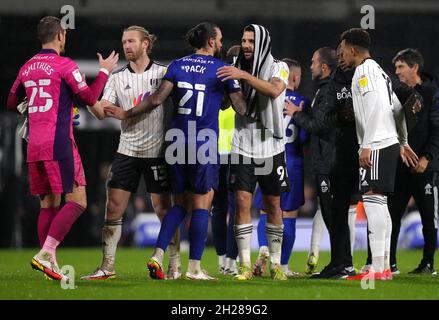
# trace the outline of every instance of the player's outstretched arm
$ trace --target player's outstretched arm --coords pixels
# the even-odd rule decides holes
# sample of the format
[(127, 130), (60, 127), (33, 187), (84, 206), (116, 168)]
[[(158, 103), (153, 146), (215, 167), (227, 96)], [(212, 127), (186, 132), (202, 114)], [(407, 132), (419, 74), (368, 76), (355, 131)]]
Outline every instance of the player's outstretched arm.
[(247, 106), (244, 95), (243, 96), (242, 91), (239, 91), (231, 93), (230, 92), (229, 96), (232, 103), (233, 108), (236, 112), (242, 116), (245, 115), (245, 114), (247, 110)]
[(151, 95), (146, 99), (141, 102), (135, 107), (129, 110), (124, 111), (122, 108), (115, 106), (105, 106), (104, 109), (106, 116), (116, 118), (120, 120), (123, 120), (134, 117), (141, 114), (152, 111), (155, 108), (163, 103), (172, 91), (173, 87), (173, 83), (167, 80), (163, 80), (158, 90)]
[[(82, 91), (78, 92), (78, 96), (86, 105), (90, 106), (94, 106), (103, 90), (106, 82), (110, 73), (117, 67), (117, 63), (119, 58), (119, 55), (113, 51), (106, 59), (103, 59), (100, 53), (97, 53), (98, 58), (101, 69), (93, 83), (88, 87)], [(67, 82), (75, 84), (77, 83), (73, 80)], [(68, 78), (72, 77), (70, 73), (67, 74)]]
[(232, 66), (224, 66), (218, 69), (217, 75), (223, 82), (231, 79), (240, 80), (246, 81), (249, 85), (262, 94), (269, 97), (274, 99), (278, 97), (286, 88), (286, 84), (280, 79), (275, 77), (271, 78), (269, 82), (255, 77), (247, 72)]
[(87, 106), (88, 111), (97, 119), (99, 120), (103, 120), (106, 117), (104, 109), (104, 106), (113, 106), (115, 105), (106, 100), (103, 99), (99, 101), (93, 106)]

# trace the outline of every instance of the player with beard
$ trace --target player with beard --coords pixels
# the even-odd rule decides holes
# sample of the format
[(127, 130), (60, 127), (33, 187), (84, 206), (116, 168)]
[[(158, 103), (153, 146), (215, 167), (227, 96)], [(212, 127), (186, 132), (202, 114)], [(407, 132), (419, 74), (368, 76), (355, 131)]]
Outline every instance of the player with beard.
[(147, 113), (151, 113), (172, 94), (175, 110), (169, 134), (173, 136), (173, 143), (167, 149), (171, 186), (175, 204), (164, 217), (153, 255), (147, 264), (152, 279), (165, 279), (162, 267), (164, 253), (172, 237), (188, 213), (186, 209), (188, 203), (192, 209), (189, 232), (190, 248), (188, 269), (185, 277), (194, 280), (214, 280), (201, 267), (201, 258), (204, 250), (208, 227), (208, 218), (214, 191), (217, 187), (219, 170), (217, 149), (218, 143), (218, 115), (224, 93), (228, 94), (233, 106), (238, 113), (243, 114), (247, 108), (238, 83), (232, 80), (222, 81), (216, 74), (218, 69), (227, 64), (213, 57), (218, 55), (222, 46), (222, 35), (219, 27), (209, 22), (203, 22), (189, 30), (186, 37), (189, 43), (195, 50), (194, 54), (173, 61), (169, 66), (157, 91), (140, 103), (137, 107), (125, 111), (119, 107), (109, 106), (104, 107), (106, 114), (119, 119), (129, 119)]
[(275, 60), (271, 54), (271, 40), (268, 32), (263, 26), (252, 24), (244, 28), (241, 43), (242, 49), (235, 66), (225, 66), (219, 69), (218, 76), (224, 77), (223, 81), (230, 79), (240, 80), (243, 90), (247, 97), (248, 110), (245, 115), (236, 115), (235, 122), (235, 130), (232, 142), (232, 159), (230, 179), (231, 187), (235, 194), (236, 207), (235, 234), (241, 266), (236, 279), (241, 280), (250, 280), (253, 276), (250, 252), (250, 245), (252, 230), (251, 212), (252, 196), (258, 182), (263, 196), (263, 204), (268, 216), (266, 227), (270, 257), (270, 271), (272, 279), (281, 280), (287, 279), (280, 266), (283, 229), (282, 212), (280, 205), (280, 194), (289, 189), (285, 163), (285, 152), (283, 120), (282, 112), (284, 105), (286, 87), (288, 83), (288, 66), (284, 62)]
[(328, 87), (331, 74), (337, 65), (336, 54), (334, 50), (328, 47), (323, 47), (316, 50), (312, 57), (311, 72), (312, 78), (316, 83), (318, 88), (316, 92), (311, 107), (307, 110), (303, 110), (289, 100), (286, 104), (286, 113), (290, 115), (296, 124), (311, 134), (310, 143), (311, 152), (312, 170), (314, 176), (315, 186), (317, 191), (319, 208), (314, 216), (310, 250), (307, 263), (307, 273), (313, 273), (317, 265), (320, 242), (323, 235), (325, 225), (330, 231), (331, 223), (331, 212), (332, 200), (330, 176), (330, 172), (334, 154), (334, 131), (322, 120), (327, 107), (326, 103)]
[[(103, 258), (100, 266), (92, 273), (81, 278), (85, 280), (104, 280), (116, 277), (115, 260), (117, 247), (122, 231), (122, 218), (132, 193), (136, 193), (142, 175), (155, 212), (161, 222), (171, 206), (168, 177), (164, 155), (164, 135), (166, 128), (164, 109), (163, 105), (159, 105), (153, 112), (142, 115), (135, 119), (121, 120), (121, 134), (118, 150), (112, 164), (107, 181), (107, 199), (104, 225), (102, 229)], [(102, 99), (97, 108), (88, 108), (98, 119), (105, 119), (104, 105), (115, 104), (120, 105), (125, 110), (136, 108), (141, 101), (156, 91), (166, 70), (166, 66), (152, 60), (149, 55), (157, 37), (149, 32), (144, 28), (139, 26), (130, 26), (124, 30), (122, 37), (122, 44), (125, 56), (129, 63), (111, 75), (105, 88)], [(176, 279), (180, 277), (179, 233), (178, 230), (169, 246), (169, 263), (167, 279)]]

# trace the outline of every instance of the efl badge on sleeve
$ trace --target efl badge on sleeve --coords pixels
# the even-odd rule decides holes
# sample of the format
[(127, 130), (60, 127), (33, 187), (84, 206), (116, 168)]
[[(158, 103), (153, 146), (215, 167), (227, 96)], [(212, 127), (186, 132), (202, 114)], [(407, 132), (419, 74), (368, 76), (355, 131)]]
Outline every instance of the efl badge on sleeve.
[(79, 70), (80, 69), (75, 69), (72, 73), (75, 79), (78, 83), (82, 81), (82, 76)]
[(281, 77), (284, 81), (288, 81), (288, 72), (284, 69), (282, 69), (281, 72)]
[(368, 81), (366, 76), (364, 74), (361, 78), (360, 76), (359, 83), (360, 87), (363, 88), (367, 86), (368, 85)]

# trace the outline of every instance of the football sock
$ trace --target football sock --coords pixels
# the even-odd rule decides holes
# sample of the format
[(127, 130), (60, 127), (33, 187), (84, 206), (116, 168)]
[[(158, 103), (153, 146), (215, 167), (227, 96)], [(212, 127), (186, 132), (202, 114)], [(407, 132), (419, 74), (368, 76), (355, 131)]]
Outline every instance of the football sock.
[(77, 219), (85, 210), (82, 206), (74, 202), (67, 202), (59, 211), (53, 220), (49, 229), (48, 235), (56, 239), (57, 241), (61, 242), (67, 234), (71, 228), (73, 224)]
[(367, 217), (369, 232), (369, 239), (372, 256), (372, 267), (375, 272), (382, 272), (384, 269), (384, 264), (385, 248), (387, 228), (387, 220), (384, 206), (387, 206), (387, 202), (384, 196), (378, 195), (364, 195), (363, 197), (365, 212)]
[(237, 244), (239, 255), (240, 263), (242, 266), (251, 267), (251, 238), (253, 226), (250, 222), (250, 224), (235, 225), (235, 236)]
[(43, 245), (43, 250), (51, 253), (55, 262), (56, 260), (56, 249), (59, 244), (65, 237), (70, 230), (72, 225), (77, 219), (85, 210), (82, 206), (74, 202), (67, 202), (59, 211), (54, 218), (51, 224), (45, 241)]
[(383, 209), (386, 219), (386, 234), (385, 238), (384, 265), (384, 269), (390, 269), (390, 252), (391, 244), (392, 226), (392, 222), (390, 214), (388, 209), (387, 202), (387, 197), (383, 197), (385, 198), (386, 205), (381, 207)]
[(266, 228), (267, 214), (261, 214), (260, 217), (258, 224), (257, 231), (258, 241), (259, 247), (266, 246), (268, 246), (268, 241), (266, 232)]
[(356, 224), (355, 226), (356, 222), (357, 212), (356, 207), (350, 207), (348, 213), (348, 222), (350, 234), (351, 256), (353, 253), (353, 252), (355, 244)]
[(172, 239), (180, 225), (183, 221), (187, 213), (185, 209), (181, 206), (175, 205), (167, 212), (163, 218), (159, 234), (157, 240), (156, 244), (156, 248), (159, 248), (165, 251)]
[(296, 226), (296, 218), (283, 218), (284, 229), (283, 230), (283, 236), (281, 254), (281, 265), (288, 265), (288, 261), (289, 261), (294, 244), (295, 240)]
[(101, 266), (102, 268), (111, 272), (114, 272), (115, 261), (115, 257), (118, 243), (120, 239), (122, 232), (122, 218), (117, 220), (106, 220), (102, 229), (102, 242), (103, 258)]
[(56, 253), (56, 249), (60, 242), (54, 238), (48, 235), (49, 236), (47, 236), (42, 249), (40, 252), (43, 251), (49, 252), (51, 255), (54, 263), (57, 265)]
[(189, 259), (188, 266), (188, 271), (191, 273), (196, 274), (202, 271), (201, 270), (200, 260)]
[(266, 223), (266, 229), (267, 237), (269, 244), (270, 261), (271, 265), (276, 264), (280, 265), (280, 259), (282, 246), (283, 232), (284, 227), (282, 223), (282, 225), (277, 225), (270, 223)]
[(222, 256), (218, 256), (218, 263), (219, 267), (221, 270), (225, 270), (226, 266), (226, 255), (220, 255)]
[(40, 211), (38, 218), (38, 235), (40, 246), (41, 247), (43, 246), (48, 233), (52, 222), (59, 210), (59, 206), (54, 208), (41, 208)]
[(190, 226), (189, 229), (189, 233), (190, 249), (189, 258), (195, 260), (201, 260), (202, 255), (204, 250), (207, 238), (209, 214), (208, 210), (204, 209), (196, 209), (192, 211)]
[(319, 256), (319, 251), (320, 245), (325, 229), (325, 223), (323, 219), (322, 214), (320, 209), (318, 209), (315, 214), (313, 221), (312, 227), (310, 255), (312, 252), (315, 256)]
[(180, 229), (178, 228), (170, 242), (167, 248), (168, 253), (169, 257), (169, 265), (173, 267), (178, 267), (181, 265), (180, 258)]

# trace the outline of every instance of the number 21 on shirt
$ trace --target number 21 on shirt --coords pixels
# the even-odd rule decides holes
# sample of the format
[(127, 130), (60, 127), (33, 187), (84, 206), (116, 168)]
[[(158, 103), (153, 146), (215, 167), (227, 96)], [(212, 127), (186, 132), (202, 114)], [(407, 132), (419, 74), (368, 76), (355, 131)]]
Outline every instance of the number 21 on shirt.
[(194, 90), (196, 93), (196, 116), (201, 116), (203, 111), (203, 107), (206, 85), (204, 84), (194, 84), (194, 87), (191, 83), (179, 81), (177, 84), (177, 88), (187, 89), (185, 95), (181, 98), (179, 102), (178, 113), (181, 114), (187, 115), (191, 114), (191, 108), (185, 108), (184, 106), (190, 98), (194, 95)]

